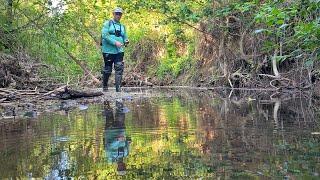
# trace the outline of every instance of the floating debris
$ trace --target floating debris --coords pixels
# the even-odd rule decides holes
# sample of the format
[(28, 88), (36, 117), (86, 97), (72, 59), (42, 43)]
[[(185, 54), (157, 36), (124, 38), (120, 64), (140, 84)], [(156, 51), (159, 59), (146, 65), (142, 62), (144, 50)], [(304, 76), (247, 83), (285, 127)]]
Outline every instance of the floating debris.
[(37, 117), (38, 114), (37, 111), (34, 110), (32, 111), (25, 112), (23, 116), (26, 117), (33, 118)]
[(126, 107), (123, 107), (122, 109), (122, 113), (126, 113), (130, 112), (130, 109)]
[(57, 142), (67, 142), (71, 139), (69, 137), (65, 136), (60, 136), (62, 137), (58, 137), (54, 138), (54, 141)]
[(81, 104), (80, 106), (79, 104), (79, 109), (82, 110), (87, 110), (89, 106), (87, 105), (85, 105)]

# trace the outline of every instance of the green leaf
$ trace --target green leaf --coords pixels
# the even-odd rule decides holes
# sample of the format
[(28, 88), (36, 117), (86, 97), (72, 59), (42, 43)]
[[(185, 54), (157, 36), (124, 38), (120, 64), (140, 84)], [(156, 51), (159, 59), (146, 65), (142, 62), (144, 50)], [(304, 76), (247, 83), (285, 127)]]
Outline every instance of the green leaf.
[(277, 9), (273, 8), (271, 12), (271, 13), (273, 16), (277, 16), (281, 13), (279, 9)]
[(280, 19), (281, 20), (277, 20), (276, 23), (277, 25), (281, 25), (284, 24), (284, 20)]
[(309, 59), (305, 62), (305, 66), (308, 67), (312, 67), (314, 63), (313, 60)]
[(288, 57), (291, 57), (289, 55), (285, 55), (283, 56), (277, 56), (275, 57), (277, 62), (280, 63), (284, 62)]

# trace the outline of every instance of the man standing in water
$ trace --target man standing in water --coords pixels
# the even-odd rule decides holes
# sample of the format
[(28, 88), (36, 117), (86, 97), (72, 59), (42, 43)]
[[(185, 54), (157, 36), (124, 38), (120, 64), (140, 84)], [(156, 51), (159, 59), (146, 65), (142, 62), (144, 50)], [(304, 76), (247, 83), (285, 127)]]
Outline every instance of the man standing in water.
[(115, 82), (116, 92), (121, 92), (121, 85), (124, 66), (123, 60), (124, 56), (124, 48), (129, 42), (127, 35), (125, 26), (122, 24), (120, 22), (123, 12), (122, 8), (116, 7), (113, 12), (113, 19), (105, 22), (102, 29), (102, 38), (101, 42), (102, 50), (104, 61), (104, 68), (102, 72), (103, 76), (103, 91), (108, 91), (108, 81), (110, 76), (112, 72), (112, 66), (114, 66), (115, 74)]

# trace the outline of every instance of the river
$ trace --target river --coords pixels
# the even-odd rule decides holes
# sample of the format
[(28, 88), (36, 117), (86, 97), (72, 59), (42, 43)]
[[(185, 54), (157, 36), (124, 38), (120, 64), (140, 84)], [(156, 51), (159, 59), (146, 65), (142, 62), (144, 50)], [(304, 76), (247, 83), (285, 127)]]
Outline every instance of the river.
[[(43, 112), (35, 116), (27, 116), (23, 118), (0, 120), (0, 179), (23, 179), (30, 178), (63, 179), (71, 178), (80, 179), (216, 179), (233, 179), (237, 178), (248, 179), (262, 178), (271, 179), (319, 178), (320, 168), (320, 146), (319, 105), (311, 99), (296, 97), (283, 99), (272, 97), (263, 92), (251, 92), (245, 95), (241, 92), (237, 93), (223, 92), (219, 94), (212, 91), (198, 90), (182, 90), (173, 89), (158, 92), (157, 96), (143, 97), (125, 97), (93, 104), (83, 104), (73, 108), (62, 108), (54, 112)], [(142, 90), (143, 93), (149, 93), (148, 90)]]

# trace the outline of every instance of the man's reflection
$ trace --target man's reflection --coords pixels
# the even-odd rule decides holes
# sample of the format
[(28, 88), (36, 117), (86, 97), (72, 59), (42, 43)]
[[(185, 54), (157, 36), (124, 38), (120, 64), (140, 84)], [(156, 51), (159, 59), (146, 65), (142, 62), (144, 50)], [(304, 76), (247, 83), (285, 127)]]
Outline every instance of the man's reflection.
[(126, 137), (125, 130), (125, 114), (123, 102), (117, 99), (116, 103), (115, 114), (114, 111), (110, 106), (110, 102), (105, 102), (105, 115), (106, 119), (105, 134), (104, 141), (107, 158), (109, 163), (117, 163), (117, 170), (119, 174), (120, 175), (124, 175), (126, 171), (126, 165), (123, 160), (124, 160), (124, 157), (128, 156), (129, 152), (129, 145), (131, 141), (129, 137)]
[(73, 162), (70, 159), (69, 155), (70, 147), (68, 149), (68, 144), (69, 138), (66, 136), (56, 136), (56, 133), (53, 137), (51, 145), (51, 159), (53, 163), (52, 163), (50, 172), (48, 174), (44, 179), (49, 179), (47, 180), (56, 179), (72, 179), (72, 166), (74, 166)]
[(70, 168), (69, 157), (68, 152), (63, 150), (64, 151), (60, 151), (58, 155), (57, 155), (53, 158), (54, 162), (54, 164), (51, 171), (50, 170), (49, 174), (44, 178), (49, 180), (52, 179), (68, 179), (72, 178), (69, 176), (71, 175)]

